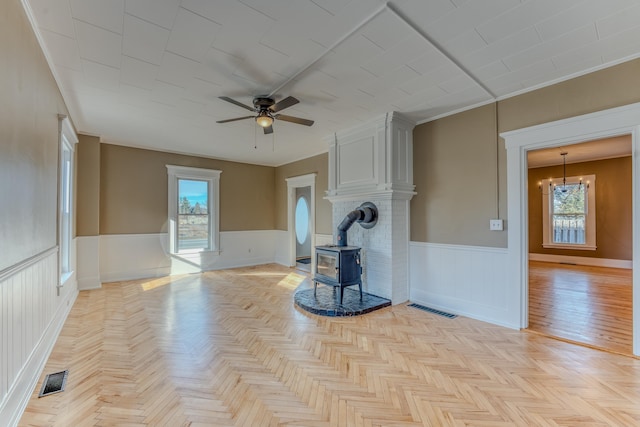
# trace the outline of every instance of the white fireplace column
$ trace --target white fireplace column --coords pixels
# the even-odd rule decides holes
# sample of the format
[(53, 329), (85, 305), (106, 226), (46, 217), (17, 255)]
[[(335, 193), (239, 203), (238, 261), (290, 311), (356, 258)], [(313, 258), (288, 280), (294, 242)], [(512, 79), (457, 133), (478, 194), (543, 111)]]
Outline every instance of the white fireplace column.
[(333, 230), (335, 242), (337, 226), (347, 214), (365, 202), (372, 202), (377, 206), (379, 215), (377, 224), (372, 229), (364, 229), (356, 223), (348, 230), (348, 245), (362, 247), (363, 291), (389, 299), (395, 304), (407, 301), (409, 296), (408, 284), (409, 240), (409, 203), (415, 192), (413, 182), (413, 133), (414, 123), (395, 111), (363, 125), (333, 135), (329, 140), (329, 180), (326, 198), (333, 203)]

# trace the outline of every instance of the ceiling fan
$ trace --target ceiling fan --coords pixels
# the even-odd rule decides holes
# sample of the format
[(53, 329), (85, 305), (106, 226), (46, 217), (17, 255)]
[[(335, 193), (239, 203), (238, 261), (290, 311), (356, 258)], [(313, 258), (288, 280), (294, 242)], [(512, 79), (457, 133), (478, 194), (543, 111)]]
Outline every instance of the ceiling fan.
[(276, 103), (273, 98), (266, 96), (258, 96), (253, 99), (254, 108), (225, 96), (219, 98), (255, 113), (256, 115), (247, 116), (224, 120), (217, 121), (217, 123), (224, 123), (252, 118), (255, 118), (256, 123), (264, 129), (264, 134), (269, 134), (273, 133), (273, 129), (272, 125), (274, 120), (280, 120), (307, 126), (313, 125), (314, 121), (287, 115), (275, 113), (299, 103), (299, 100), (291, 96), (283, 99)]

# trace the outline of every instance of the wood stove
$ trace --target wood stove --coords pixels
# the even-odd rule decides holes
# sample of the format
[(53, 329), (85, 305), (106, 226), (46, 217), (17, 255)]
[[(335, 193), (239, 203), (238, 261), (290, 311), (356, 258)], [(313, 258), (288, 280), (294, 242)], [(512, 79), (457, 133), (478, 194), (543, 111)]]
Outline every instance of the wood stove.
[(339, 299), (338, 303), (342, 305), (344, 290), (346, 286), (358, 285), (360, 294), (360, 299), (362, 299), (362, 287), (361, 276), (362, 270), (360, 256), (360, 252), (361, 248), (350, 246), (325, 245), (316, 247), (316, 267), (314, 277), (314, 296), (318, 283), (340, 288)]

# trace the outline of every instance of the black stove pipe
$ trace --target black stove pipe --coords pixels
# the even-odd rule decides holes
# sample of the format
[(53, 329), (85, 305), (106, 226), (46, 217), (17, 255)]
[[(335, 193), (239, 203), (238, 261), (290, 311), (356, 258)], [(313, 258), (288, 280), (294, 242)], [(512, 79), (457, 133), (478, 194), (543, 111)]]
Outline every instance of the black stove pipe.
[(338, 232), (337, 239), (337, 246), (344, 247), (342, 246), (347, 246), (347, 231), (356, 221), (362, 225), (367, 224), (373, 226), (377, 220), (377, 210), (374, 205), (368, 206), (363, 205), (348, 213), (337, 228)]

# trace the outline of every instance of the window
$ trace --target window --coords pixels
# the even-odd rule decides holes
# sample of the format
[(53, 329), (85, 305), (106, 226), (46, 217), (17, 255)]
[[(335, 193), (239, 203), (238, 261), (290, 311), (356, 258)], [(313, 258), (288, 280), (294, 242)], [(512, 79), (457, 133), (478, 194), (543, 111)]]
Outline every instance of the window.
[(169, 226), (170, 253), (182, 253), (208, 251), (219, 251), (219, 179), (221, 171), (206, 169), (167, 165), (168, 174)]
[(307, 202), (304, 196), (299, 197), (296, 205), (295, 214), (295, 229), (297, 242), (301, 245), (305, 243), (308, 237), (309, 231), (309, 210)]
[(548, 179), (541, 182), (543, 202), (543, 248), (554, 248), (596, 250), (595, 209), (595, 174), (584, 177), (567, 177), (565, 182), (561, 179)]
[(73, 206), (73, 170), (74, 148), (77, 138), (69, 120), (66, 116), (60, 116), (60, 152), (58, 202), (58, 235), (59, 257), (59, 286), (63, 286), (68, 279), (72, 276), (73, 270), (72, 258)]

